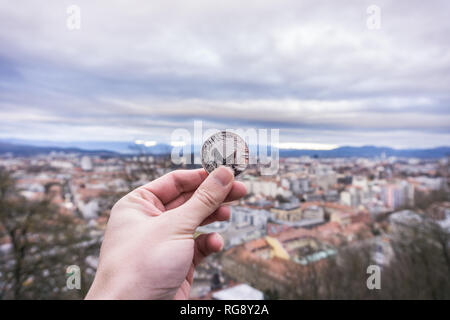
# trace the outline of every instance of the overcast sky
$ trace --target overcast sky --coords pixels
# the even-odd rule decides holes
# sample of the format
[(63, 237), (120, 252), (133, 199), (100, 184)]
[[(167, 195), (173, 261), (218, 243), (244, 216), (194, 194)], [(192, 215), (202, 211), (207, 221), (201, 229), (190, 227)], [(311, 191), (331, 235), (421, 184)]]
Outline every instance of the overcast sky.
[[(360, 1), (298, 1), (166, 1), (78, 1), (20, 1), (0, 0), (0, 138), (10, 138), (64, 141), (131, 141), (136, 139), (169, 141), (172, 130), (179, 128), (193, 129), (194, 120), (204, 120), (204, 127), (227, 128), (279, 128), (281, 142), (297, 142), (330, 145), (375, 145), (402, 148), (450, 145), (450, 1)], [(81, 9), (81, 30), (67, 29), (67, 8), (74, 3)], [(381, 10), (381, 28), (373, 31), (367, 27), (367, 6), (376, 4)]]

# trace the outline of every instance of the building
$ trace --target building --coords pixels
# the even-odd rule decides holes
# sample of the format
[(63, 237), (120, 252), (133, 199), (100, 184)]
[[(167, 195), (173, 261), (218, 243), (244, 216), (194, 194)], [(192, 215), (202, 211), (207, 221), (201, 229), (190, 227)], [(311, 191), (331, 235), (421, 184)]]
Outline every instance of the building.
[(309, 181), (307, 178), (300, 178), (291, 181), (291, 189), (293, 193), (297, 195), (300, 194), (308, 192), (310, 190)]
[(278, 206), (271, 209), (272, 217), (277, 220), (283, 221), (290, 222), (298, 221), (302, 219), (302, 209), (298, 203), (283, 203)]
[(397, 209), (401, 207), (410, 206), (414, 205), (414, 186), (406, 181), (401, 181), (395, 184), (387, 184), (383, 187), (382, 192), (382, 198), (386, 206), (393, 209)]
[(80, 164), (81, 164), (81, 168), (85, 171), (89, 171), (93, 170), (93, 165), (90, 157), (88, 156), (82, 156)]
[(259, 195), (263, 195), (263, 196), (275, 198), (277, 194), (278, 190), (278, 187), (276, 181), (266, 180), (247, 179), (242, 181), (246, 187), (249, 194)]
[(287, 226), (296, 227), (311, 227), (325, 222), (325, 212), (322, 206), (317, 202), (306, 202), (304, 203), (293, 202), (289, 203), (284, 203), (278, 206), (271, 209), (271, 221), (279, 224), (283, 224)]
[(263, 292), (254, 288), (247, 284), (240, 284), (218, 291), (217, 291), (212, 294), (212, 298), (215, 300), (264, 300), (264, 296)]
[(323, 174), (316, 175), (316, 185), (323, 190), (327, 190), (331, 187), (337, 184), (337, 175), (334, 171), (330, 170)]
[(207, 233), (212, 232), (220, 232), (225, 241), (224, 248), (227, 249), (245, 242), (265, 236), (267, 232), (267, 224), (269, 217), (269, 212), (265, 210), (248, 208), (249, 207), (237, 206), (231, 206), (231, 217), (229, 221), (215, 222), (206, 226), (202, 226), (197, 229), (198, 232), (203, 232)]
[(340, 193), (340, 202), (344, 205), (352, 207), (358, 207), (362, 202), (363, 195), (362, 194), (362, 189), (359, 187), (350, 187)]

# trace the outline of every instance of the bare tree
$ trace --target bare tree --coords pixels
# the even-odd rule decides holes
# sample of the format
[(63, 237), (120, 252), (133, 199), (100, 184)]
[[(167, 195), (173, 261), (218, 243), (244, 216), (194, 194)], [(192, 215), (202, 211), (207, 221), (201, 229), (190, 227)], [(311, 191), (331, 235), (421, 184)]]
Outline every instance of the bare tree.
[[(92, 279), (92, 273), (86, 261), (87, 256), (98, 254), (100, 239), (93, 238), (90, 233), (90, 228), (82, 221), (71, 215), (63, 214), (47, 199), (40, 201), (29, 201), (20, 196), (10, 175), (5, 170), (0, 170), (0, 238), (7, 246), (0, 254), (0, 298), (7, 299), (54, 299), (83, 298)], [(82, 272), (81, 279), (83, 283), (81, 290), (68, 291), (66, 287), (66, 268), (70, 265), (78, 265)]]

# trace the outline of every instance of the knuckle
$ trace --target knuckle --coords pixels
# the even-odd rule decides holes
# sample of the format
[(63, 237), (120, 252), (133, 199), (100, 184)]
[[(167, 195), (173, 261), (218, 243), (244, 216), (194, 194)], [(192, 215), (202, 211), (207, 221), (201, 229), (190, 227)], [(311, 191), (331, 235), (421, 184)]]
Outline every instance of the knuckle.
[(206, 207), (210, 209), (213, 209), (217, 207), (217, 200), (211, 192), (207, 189), (203, 188), (199, 188), (196, 192), (197, 194), (196, 198)]

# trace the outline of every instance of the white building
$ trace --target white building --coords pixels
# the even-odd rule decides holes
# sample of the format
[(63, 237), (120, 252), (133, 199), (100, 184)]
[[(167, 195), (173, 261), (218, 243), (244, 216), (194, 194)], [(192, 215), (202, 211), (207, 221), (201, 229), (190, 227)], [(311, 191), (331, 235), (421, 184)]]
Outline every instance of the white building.
[(93, 219), (98, 217), (99, 207), (99, 205), (98, 200), (92, 200), (86, 203), (85, 204), (82, 200), (78, 203), (78, 207), (84, 219)]
[(263, 195), (267, 197), (276, 197), (278, 189), (277, 184), (276, 182), (272, 181), (250, 180), (245, 180), (243, 181), (242, 181), (245, 185), (249, 194), (259, 195)]
[(81, 159), (81, 168), (85, 171), (91, 171), (93, 169), (93, 165), (91, 160), (89, 156), (83, 156)]
[(363, 190), (368, 190), (368, 181), (367, 177), (363, 176), (354, 176), (353, 179), (352, 184), (353, 186), (361, 188)]
[(241, 284), (228, 288), (213, 293), (212, 298), (216, 300), (264, 300), (264, 294), (260, 291), (252, 287), (247, 284)]

